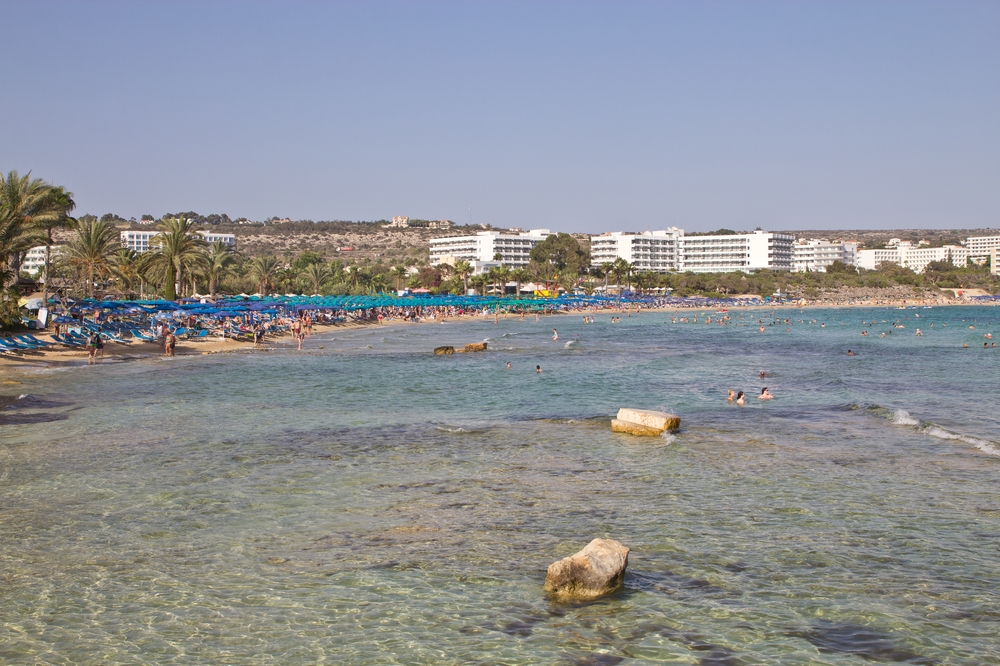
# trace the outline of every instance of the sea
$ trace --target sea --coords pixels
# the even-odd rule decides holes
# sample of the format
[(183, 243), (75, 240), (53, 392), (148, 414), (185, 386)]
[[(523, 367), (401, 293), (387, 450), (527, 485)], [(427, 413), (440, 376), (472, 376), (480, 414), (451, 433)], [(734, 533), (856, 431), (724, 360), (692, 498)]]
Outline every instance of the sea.
[[(623, 312), (618, 324), (608, 311), (525, 318), (515, 316), (330, 329), (306, 339), (302, 352), (281, 338), (258, 352), (182, 356), (0, 373), (0, 664), (701, 664), (1000, 664), (1000, 347), (1000, 311), (992, 307), (937, 307)], [(631, 549), (625, 583), (619, 592), (588, 602), (562, 602), (543, 593), (546, 567), (599, 537), (618, 540)], [(680, 431), (655, 438), (611, 433), (610, 420), (621, 407), (663, 410), (681, 416)], [(487, 352), (434, 356), (433, 347), (482, 341)], [(727, 390), (746, 391), (745, 407), (726, 402)], [(775, 399), (756, 399), (766, 385)]]

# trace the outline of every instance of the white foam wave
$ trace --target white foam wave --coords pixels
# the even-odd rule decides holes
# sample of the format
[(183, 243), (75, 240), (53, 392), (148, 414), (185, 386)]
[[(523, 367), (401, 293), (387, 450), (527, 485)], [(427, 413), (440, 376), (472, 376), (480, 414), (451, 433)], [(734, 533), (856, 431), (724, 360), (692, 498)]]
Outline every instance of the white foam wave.
[(890, 420), (893, 424), (914, 426), (919, 425), (919, 420), (915, 419), (906, 411), (901, 409), (897, 409), (892, 412)]
[(577, 346), (579, 341), (575, 340), (569, 340), (564, 346), (564, 348), (572, 348)]
[(664, 431), (660, 436), (664, 441), (666, 445), (673, 444), (676, 440), (676, 435), (668, 431)]
[(17, 398), (17, 400), (21, 400), (30, 396), (26, 393), (24, 394), (20, 394)]
[(1000, 450), (997, 443), (963, 434), (949, 431), (935, 425), (932, 425), (922, 429), (925, 434), (944, 440), (955, 441), (961, 441), (971, 445), (989, 455), (1000, 456)]
[(471, 432), (470, 430), (460, 427), (436, 426), (435, 425), (435, 429), (443, 432), (454, 433), (466, 433)]

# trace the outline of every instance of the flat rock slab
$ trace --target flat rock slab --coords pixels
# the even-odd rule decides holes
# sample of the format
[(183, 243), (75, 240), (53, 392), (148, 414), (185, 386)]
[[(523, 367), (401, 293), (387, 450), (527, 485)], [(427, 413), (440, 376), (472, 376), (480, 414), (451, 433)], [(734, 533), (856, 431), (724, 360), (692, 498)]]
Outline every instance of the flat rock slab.
[(469, 352), (487, 351), (487, 342), (482, 342), (480, 343), (470, 343), (465, 345), (464, 351)]
[(631, 408), (621, 408), (618, 413), (616, 420), (634, 424), (648, 428), (656, 429), (660, 432), (667, 430), (675, 430), (679, 428), (680, 424), (680, 419), (678, 416), (659, 411), (635, 409)]
[(596, 538), (579, 552), (555, 562), (548, 567), (544, 589), (547, 593), (562, 597), (577, 598), (594, 598), (614, 591), (621, 586), (628, 561), (629, 548), (614, 540)]
[(653, 428), (646, 426), (617, 419), (612, 419), (611, 423), (613, 432), (617, 432), (629, 434), (637, 436), (661, 436), (664, 430), (657, 428)]

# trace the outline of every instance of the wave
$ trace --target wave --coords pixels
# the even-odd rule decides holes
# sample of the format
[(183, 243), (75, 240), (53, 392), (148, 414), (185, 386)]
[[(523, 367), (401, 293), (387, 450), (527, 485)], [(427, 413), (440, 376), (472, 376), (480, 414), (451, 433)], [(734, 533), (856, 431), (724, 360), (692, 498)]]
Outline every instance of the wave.
[(578, 347), (579, 341), (577, 340), (571, 340), (567, 342), (566, 342), (564, 346), (564, 348), (571, 349), (569, 348), (574, 348)]
[(889, 420), (896, 425), (905, 425), (916, 426), (920, 424), (920, 421), (914, 418), (906, 411), (901, 409), (893, 410)]
[(987, 454), (995, 456), (1000, 456), (1000, 443), (990, 441), (959, 433), (951, 432), (933, 424), (927, 424), (929, 425), (921, 429), (921, 432), (940, 439), (961, 441), (971, 445)]
[(659, 436), (664, 440), (666, 445), (673, 444), (676, 440), (676, 434), (672, 433), (668, 431), (665, 431)]
[(993, 441), (949, 430), (931, 421), (922, 421), (910, 415), (906, 410), (900, 409), (891, 410), (877, 405), (856, 406), (852, 408), (862, 408), (875, 415), (884, 418), (894, 425), (910, 427), (922, 434), (948, 441), (959, 441), (970, 445), (989, 455), (1000, 456), (1000, 442)]

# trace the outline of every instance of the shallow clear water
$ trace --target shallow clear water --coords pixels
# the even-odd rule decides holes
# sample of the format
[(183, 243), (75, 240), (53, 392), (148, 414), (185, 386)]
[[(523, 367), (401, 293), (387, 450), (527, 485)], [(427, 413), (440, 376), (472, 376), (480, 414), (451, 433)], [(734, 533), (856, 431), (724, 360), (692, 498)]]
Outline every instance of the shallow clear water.
[[(385, 326), (325, 333), (308, 339), (303, 353), (279, 342), (273, 352), (153, 359), (0, 378), (0, 571), (0, 663), (522, 664), (710, 664), (890, 662), (972, 664), (999, 662), (1000, 576), (1000, 415), (997, 385), (1000, 349), (981, 348), (987, 331), (1000, 341), (1000, 309), (938, 308), (931, 310), (782, 310), (792, 330), (759, 312), (733, 312), (731, 325), (671, 323), (671, 314), (645, 313), (611, 325), (603, 313), (590, 325), (577, 316)], [(596, 537), (616, 538), (633, 549), (623, 591), (593, 603), (566, 605), (547, 600), (541, 590), (546, 566)], [(635, 438), (610, 433), (608, 419), (623, 405), (676, 412), (683, 430), (667, 438)], [(487, 340), (488, 353), (434, 357), (433, 346)], [(748, 391), (746, 408), (725, 403), (728, 388)], [(777, 397), (768, 403), (756, 399), (763, 381)]]

